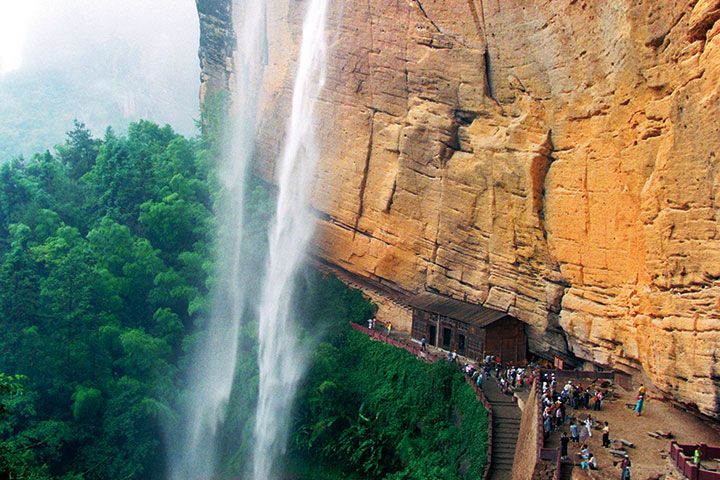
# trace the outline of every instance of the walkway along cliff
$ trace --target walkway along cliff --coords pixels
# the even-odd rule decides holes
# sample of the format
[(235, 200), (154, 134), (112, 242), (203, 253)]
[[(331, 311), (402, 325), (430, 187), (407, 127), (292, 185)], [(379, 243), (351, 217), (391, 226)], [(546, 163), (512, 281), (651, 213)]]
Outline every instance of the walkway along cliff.
[[(522, 323), (530, 352), (646, 376), (669, 397), (695, 407), (708, 416), (720, 418), (720, 236), (717, 214), (720, 208), (720, 121), (720, 2), (716, 0), (670, 0), (665, 2), (564, 0), (403, 0), (370, 2), (330, 2), (327, 82), (317, 106), (321, 157), (312, 195), (318, 229), (314, 250), (319, 260), (415, 307), (414, 300), (429, 294), (508, 315)], [(258, 175), (271, 180), (282, 141), (301, 20), (308, 1), (272, 0), (268, 7), (268, 79), (261, 103)], [(202, 96), (227, 88), (232, 73), (230, 0), (198, 0), (201, 24)], [(458, 347), (462, 328), (473, 328), (473, 319), (450, 329), (450, 344)]]

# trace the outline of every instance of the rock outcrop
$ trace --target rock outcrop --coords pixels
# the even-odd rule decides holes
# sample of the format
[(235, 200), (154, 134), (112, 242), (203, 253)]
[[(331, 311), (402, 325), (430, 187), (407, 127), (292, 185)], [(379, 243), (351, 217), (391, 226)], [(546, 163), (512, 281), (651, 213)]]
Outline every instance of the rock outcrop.
[(199, 59), (201, 68), (201, 79), (200, 102), (203, 103), (207, 97), (207, 92), (217, 92), (226, 91), (229, 87), (229, 78), (232, 71), (232, 58), (235, 47), (235, 41), (232, 16), (232, 3), (228, 0), (196, 0), (200, 27)]
[[(661, 391), (714, 417), (720, 416), (720, 166), (720, 0), (615, 1), (565, 0), (374, 0), (363, 2), (333, 2), (329, 71), (320, 106), (323, 152), (314, 193), (318, 225), (316, 254), (328, 263), (393, 291), (409, 294), (430, 290), (504, 311), (527, 323), (532, 350), (561, 349), (598, 364), (647, 375)], [(258, 172), (269, 179), (281, 144), (304, 1), (270, 0), (270, 46)], [(226, 68), (226, 43), (214, 41), (200, 49), (207, 78)]]

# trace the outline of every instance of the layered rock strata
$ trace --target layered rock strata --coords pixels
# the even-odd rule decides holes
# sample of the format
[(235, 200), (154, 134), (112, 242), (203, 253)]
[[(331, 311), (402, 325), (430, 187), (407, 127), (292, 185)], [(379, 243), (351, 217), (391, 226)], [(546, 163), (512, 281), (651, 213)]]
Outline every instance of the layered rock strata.
[(232, 58), (235, 47), (235, 41), (232, 17), (232, 2), (228, 0), (196, 0), (200, 27), (199, 58), (201, 69), (200, 103), (205, 102), (208, 92), (222, 92), (229, 90), (229, 80), (233, 67), (233, 62)]
[[(330, 66), (320, 104), (322, 153), (313, 199), (318, 225), (316, 254), (327, 263), (401, 294), (432, 291), (507, 312), (528, 324), (531, 350), (564, 350), (596, 364), (646, 375), (666, 394), (717, 418), (720, 414), (720, 84), (720, 0), (665, 1), (621, 0), (373, 0), (362, 2), (334, 2), (330, 29)], [(282, 138), (305, 1), (271, 0), (269, 19), (270, 46), (258, 172), (270, 180)], [(203, 44), (200, 53), (208, 79), (225, 68), (226, 51), (216, 52), (215, 44)]]

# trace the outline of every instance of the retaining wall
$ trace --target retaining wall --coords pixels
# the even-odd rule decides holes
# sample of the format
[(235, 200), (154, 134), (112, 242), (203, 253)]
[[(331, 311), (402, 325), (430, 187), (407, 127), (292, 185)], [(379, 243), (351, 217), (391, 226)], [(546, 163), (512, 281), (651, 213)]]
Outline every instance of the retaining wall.
[[(696, 445), (681, 445), (672, 440), (670, 448), (670, 455), (675, 465), (680, 471), (684, 475), (691, 480), (720, 480), (720, 472), (702, 469), (702, 459), (699, 467), (693, 463), (692, 459)], [(701, 454), (701, 458), (720, 458), (720, 447), (703, 444), (699, 444)]]
[(542, 415), (542, 407), (540, 399), (540, 387), (537, 378), (533, 383), (525, 407), (522, 411), (520, 429), (516, 446), (512, 474), (512, 480), (558, 480), (560, 475), (560, 454), (559, 449), (544, 447), (544, 437)]

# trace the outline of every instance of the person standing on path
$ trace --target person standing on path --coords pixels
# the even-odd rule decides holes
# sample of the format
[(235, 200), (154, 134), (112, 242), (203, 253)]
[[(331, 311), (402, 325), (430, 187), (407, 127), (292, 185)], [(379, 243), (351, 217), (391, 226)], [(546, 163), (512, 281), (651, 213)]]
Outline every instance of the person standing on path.
[(604, 425), (602, 432), (602, 439), (603, 447), (606, 448), (610, 447), (609, 432), (609, 423), (605, 420)]
[(561, 444), (561, 459), (567, 457), (568, 455), (568, 445), (570, 441), (570, 439), (564, 431), (560, 440)]
[(579, 435), (578, 426), (575, 420), (572, 424), (571, 422), (570, 428), (571, 440), (575, 443), (579, 443)]
[(628, 455), (625, 455), (620, 463), (621, 475), (621, 480), (630, 480), (630, 471), (631, 463)]
[(636, 402), (635, 411), (637, 416), (641, 416), (642, 410), (644, 406), (644, 403), (647, 391), (645, 386), (641, 383), (639, 388), (637, 397)]
[(425, 336), (422, 336), (421, 341), (421, 350), (424, 352), (428, 351), (427, 350), (427, 340)]
[(585, 428), (587, 429), (588, 437), (592, 437), (592, 419), (591, 415), (588, 415), (587, 419), (585, 421)]
[(551, 419), (549, 415), (546, 415), (544, 419), (543, 426), (544, 439), (547, 440), (551, 432), (552, 426)]
[(580, 427), (579, 438), (579, 442), (584, 443), (588, 440), (589, 437), (587, 428), (583, 425)]
[(641, 416), (641, 414), (643, 409), (645, 396), (643, 395), (638, 395), (635, 408), (636, 416)]
[(392, 322), (388, 322), (387, 325), (387, 337), (389, 337), (392, 331)]

